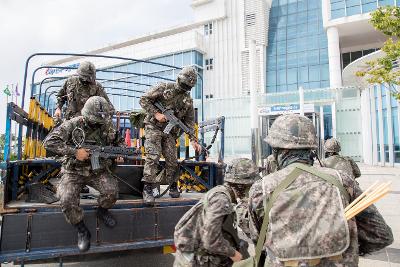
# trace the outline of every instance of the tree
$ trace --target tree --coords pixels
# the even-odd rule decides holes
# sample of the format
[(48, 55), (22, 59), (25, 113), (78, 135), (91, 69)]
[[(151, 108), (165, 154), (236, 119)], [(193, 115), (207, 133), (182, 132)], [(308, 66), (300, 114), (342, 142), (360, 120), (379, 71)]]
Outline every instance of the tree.
[(400, 44), (399, 40), (400, 36), (400, 7), (388, 6), (386, 7), (382, 7), (371, 13), (371, 17), (370, 22), (376, 30), (380, 31), (389, 37), (387, 41), (384, 44), (381, 50), (385, 53), (385, 56), (371, 61), (366, 62), (367, 66), (367, 69), (356, 72), (356, 76), (365, 78), (369, 84), (387, 84), (392, 95), (400, 102), (400, 92), (398, 87), (400, 84)]

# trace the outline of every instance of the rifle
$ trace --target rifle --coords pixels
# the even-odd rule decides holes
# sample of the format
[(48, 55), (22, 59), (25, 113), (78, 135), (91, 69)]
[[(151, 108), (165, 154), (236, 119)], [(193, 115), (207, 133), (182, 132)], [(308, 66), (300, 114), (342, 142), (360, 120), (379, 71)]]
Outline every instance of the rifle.
[(168, 123), (166, 127), (165, 127), (163, 131), (165, 134), (169, 134), (172, 129), (176, 126), (178, 126), (184, 132), (189, 135), (190, 138), (196, 141), (200, 145), (202, 150), (202, 154), (206, 155), (208, 150), (207, 148), (202, 145), (204, 144), (199, 143), (197, 138), (195, 135), (194, 130), (188, 127), (179, 119), (175, 116), (173, 110), (165, 108), (160, 102), (154, 102), (154, 105), (160, 110), (162, 114), (164, 114), (167, 119)]
[(122, 158), (126, 160), (136, 160), (141, 159), (142, 152), (136, 148), (130, 147), (124, 147), (106, 146), (102, 146), (87, 144), (81, 144), (79, 148), (87, 149), (90, 156), (91, 165), (93, 171), (100, 169), (100, 165), (99, 158), (106, 159), (113, 159)]

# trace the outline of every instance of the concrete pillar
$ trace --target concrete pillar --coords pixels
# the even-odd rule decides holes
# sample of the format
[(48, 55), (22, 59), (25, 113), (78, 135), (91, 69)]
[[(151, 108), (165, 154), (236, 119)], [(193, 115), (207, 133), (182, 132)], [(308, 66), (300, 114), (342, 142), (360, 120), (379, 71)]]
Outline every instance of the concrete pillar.
[(334, 102), (333, 101), (331, 105), (332, 117), (332, 134), (333, 138), (337, 138), (336, 127), (336, 103)]
[(300, 115), (304, 116), (304, 91), (303, 87), (300, 86), (299, 89), (299, 97), (300, 111)]
[(364, 163), (371, 165), (373, 164), (373, 148), (371, 122), (371, 115), (370, 96), (369, 89), (364, 89), (366, 90), (362, 90), (361, 97), (361, 116), (362, 132), (361, 130), (362, 136), (362, 150), (363, 150), (362, 154)]
[(379, 128), (378, 132), (379, 140), (378, 138), (380, 145), (379, 149), (380, 157), (380, 165), (383, 166), (385, 165), (385, 161), (384, 144), (384, 137), (383, 120), (382, 105), (382, 101), (381, 88), (379, 84), (377, 87), (377, 98), (378, 122)]
[(323, 106), (321, 103), (320, 110), (320, 131), (321, 135), (320, 138), (323, 142), (324, 140), (324, 135), (325, 137), (324, 128), (324, 113)]
[(377, 146), (378, 140), (378, 136), (376, 124), (377, 121), (376, 110), (375, 100), (374, 87), (371, 87), (369, 90), (371, 111), (370, 116), (371, 114), (371, 124), (372, 144), (372, 159), (373, 165), (377, 165), (378, 163), (378, 151)]
[(389, 162), (390, 166), (394, 166), (394, 144), (392, 115), (391, 100), (391, 96), (389, 90), (385, 89), (382, 90), (387, 90), (385, 100), (386, 98), (387, 116), (387, 122), (388, 140), (389, 158)]
[(258, 114), (257, 105), (258, 107), (257, 98), (257, 79), (256, 62), (257, 58), (256, 53), (256, 44), (255, 40), (249, 40), (249, 75), (250, 97), (250, 115), (251, 137), (251, 144), (252, 158), (253, 162), (259, 165), (259, 159), (260, 159), (259, 155), (260, 151), (259, 146), (259, 139), (258, 118)]
[(339, 40), (339, 36), (338, 29), (335, 27), (330, 27), (327, 29), (328, 49), (329, 66), (330, 78), (330, 86), (335, 88), (340, 87), (342, 86), (341, 67), (341, 62)]

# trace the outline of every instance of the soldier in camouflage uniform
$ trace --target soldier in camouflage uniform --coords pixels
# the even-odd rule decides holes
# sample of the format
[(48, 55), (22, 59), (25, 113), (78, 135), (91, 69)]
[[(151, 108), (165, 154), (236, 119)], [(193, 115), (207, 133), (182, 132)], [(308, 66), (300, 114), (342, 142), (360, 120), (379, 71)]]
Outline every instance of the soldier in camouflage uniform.
[(341, 146), (339, 141), (334, 138), (326, 140), (324, 145), (325, 155), (326, 159), (322, 162), (325, 167), (331, 168), (344, 171), (350, 175), (354, 178), (357, 178), (361, 176), (361, 173), (359, 168), (352, 158), (348, 157), (342, 156), (338, 153), (341, 151)]
[(111, 121), (109, 104), (104, 98), (97, 96), (93, 96), (87, 100), (82, 110), (82, 115), (65, 121), (58, 127), (53, 130), (45, 139), (44, 143), (45, 149), (64, 157), (61, 170), (62, 176), (56, 192), (60, 198), (60, 204), (66, 220), (78, 230), (78, 246), (81, 251), (87, 251), (90, 247), (90, 233), (83, 221), (84, 214), (82, 209), (79, 205), (81, 188), (86, 185), (88, 185), (99, 191), (100, 195), (98, 201), (97, 215), (110, 229), (116, 225), (116, 221), (108, 211), (116, 201), (118, 192), (117, 180), (109, 173), (108, 168), (112, 164), (108, 159), (100, 162), (102, 169), (95, 172), (92, 169), (88, 151), (85, 149), (76, 147), (76, 140), (84, 137), (85, 143), (103, 146), (109, 145), (124, 146), (123, 139), (119, 138), (116, 130)]
[[(317, 139), (313, 124), (308, 118), (295, 114), (278, 117), (273, 124), (266, 139), (275, 151), (279, 171), (269, 175), (254, 184), (249, 193), (250, 233), (254, 243), (258, 241), (265, 214), (265, 207), (270, 207), (267, 214), (269, 221), (267, 228), (265, 241), (263, 246), (264, 258), (269, 267), (300, 266), (333, 267), (345, 266), (350, 267), (358, 266), (359, 247), (356, 218), (346, 221), (344, 215), (344, 208), (362, 192), (355, 180), (346, 173), (323, 167), (313, 167), (313, 150), (317, 148)], [(393, 236), (390, 228), (373, 205), (357, 216), (357, 222), (364, 225), (364, 235), (369, 237), (367, 241), (371, 246), (362, 245), (369, 252), (388, 246), (393, 242)]]
[(175, 227), (174, 240), (177, 251), (175, 257), (174, 267), (197, 267), (232, 266), (232, 263), (241, 260), (242, 256), (240, 249), (240, 241), (237, 234), (237, 230), (234, 228), (235, 214), (235, 207), (239, 201), (239, 197), (244, 197), (253, 183), (260, 178), (258, 168), (251, 160), (244, 158), (240, 158), (232, 161), (227, 170), (225, 178), (225, 184), (220, 186), (215, 187), (206, 193), (204, 197), (183, 216)]
[[(154, 204), (153, 188), (157, 182), (156, 178), (158, 170), (159, 160), (162, 154), (165, 160), (165, 176), (170, 184), (170, 189), (169, 193), (171, 197), (176, 198), (180, 195), (177, 185), (177, 177), (178, 168), (176, 148), (176, 139), (183, 133), (178, 127), (174, 127), (170, 134), (162, 133), (167, 124), (166, 118), (154, 104), (158, 100), (165, 108), (173, 110), (176, 117), (181, 120), (184, 124), (193, 129), (195, 125), (194, 118), (194, 114), (193, 101), (190, 95), (190, 90), (195, 86), (197, 79), (197, 75), (196, 70), (192, 67), (184, 67), (178, 75), (176, 83), (159, 83), (142, 96), (140, 100), (140, 104), (147, 113), (144, 121), (145, 125), (145, 149), (147, 153), (145, 162), (143, 180), (144, 184), (143, 197), (144, 201), (148, 204)], [(191, 140), (193, 148), (197, 151), (201, 151), (201, 147), (195, 140)]]
[(114, 113), (114, 108), (107, 95), (104, 89), (100, 83), (96, 81), (96, 69), (93, 63), (85, 61), (81, 63), (77, 71), (77, 76), (72, 76), (68, 78), (61, 89), (57, 94), (57, 108), (54, 115), (57, 119), (61, 117), (61, 111), (65, 103), (67, 104), (65, 113), (64, 118), (68, 120), (77, 116), (81, 116), (81, 111), (86, 101), (92, 96), (100, 96), (106, 99), (110, 106), (110, 112)]

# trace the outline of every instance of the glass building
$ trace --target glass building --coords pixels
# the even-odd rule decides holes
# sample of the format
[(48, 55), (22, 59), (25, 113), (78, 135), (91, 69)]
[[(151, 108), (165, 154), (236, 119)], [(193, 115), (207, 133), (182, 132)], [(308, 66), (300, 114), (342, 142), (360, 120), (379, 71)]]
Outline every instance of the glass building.
[(273, 0), (270, 12), (267, 53), (266, 93), (270, 93), (292, 91), (297, 91), (300, 86), (306, 89), (324, 88), (329, 86), (329, 66), (328, 61), (327, 38), (326, 33), (323, 27), (322, 16), (321, 1), (317, 0)]
[(400, 6), (400, 0), (330, 0), (331, 15), (331, 19), (335, 19), (354, 15), (368, 13), (373, 11), (380, 7), (387, 6), (391, 6), (395, 5)]
[[(136, 109), (140, 109), (139, 100), (140, 96), (151, 86), (158, 82), (169, 81), (162, 78), (175, 80), (180, 69), (174, 69), (169, 67), (141, 62), (135, 63), (127, 63), (105, 68), (98, 69), (96, 75), (98, 81), (102, 84), (117, 111), (127, 111)], [(181, 52), (148, 59), (150, 61), (180, 67), (191, 65), (195, 66), (200, 76), (203, 74), (203, 56), (199, 51), (189, 51)], [(55, 95), (60, 89), (65, 82), (65, 78), (54, 81), (45, 81), (42, 86), (41, 104), (46, 106), (52, 115), (55, 108)], [(200, 78), (192, 92), (193, 99), (201, 99), (201, 79)], [(39, 93), (39, 87), (40, 83), (35, 83), (33, 91), (34, 95)], [(161, 78), (144, 76), (145, 75), (157, 76)]]

